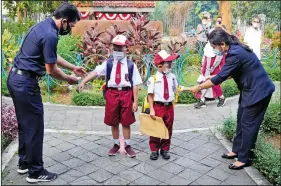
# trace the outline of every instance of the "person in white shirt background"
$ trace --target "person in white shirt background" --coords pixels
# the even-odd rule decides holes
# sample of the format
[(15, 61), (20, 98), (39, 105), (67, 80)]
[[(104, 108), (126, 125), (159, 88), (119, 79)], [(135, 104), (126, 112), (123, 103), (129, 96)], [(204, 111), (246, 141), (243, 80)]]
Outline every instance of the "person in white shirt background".
[(261, 19), (257, 16), (255, 16), (252, 21), (252, 26), (247, 29), (245, 33), (244, 40), (245, 43), (251, 48), (258, 58), (260, 61), (261, 57), (261, 42), (262, 32), (260, 28), (261, 28)]
[(126, 154), (130, 157), (135, 157), (136, 154), (130, 145), (130, 138), (131, 132), (130, 125), (136, 122), (134, 112), (136, 112), (138, 108), (138, 85), (142, 84), (142, 80), (136, 65), (130, 60), (129, 60), (125, 54), (126, 49), (127, 51), (128, 42), (127, 38), (123, 35), (118, 35), (112, 40), (113, 48), (113, 52), (112, 54), (113, 58), (111, 57), (100, 65), (96, 67), (94, 71), (89, 74), (86, 78), (81, 81), (77, 88), (80, 92), (84, 87), (84, 85), (88, 82), (92, 80), (96, 77), (102, 76), (106, 76), (106, 86), (105, 101), (106, 99), (105, 112), (104, 123), (112, 127), (112, 135), (114, 142), (113, 148), (109, 151), (108, 156), (115, 156), (120, 149), (119, 132), (119, 123), (122, 124), (125, 147)]

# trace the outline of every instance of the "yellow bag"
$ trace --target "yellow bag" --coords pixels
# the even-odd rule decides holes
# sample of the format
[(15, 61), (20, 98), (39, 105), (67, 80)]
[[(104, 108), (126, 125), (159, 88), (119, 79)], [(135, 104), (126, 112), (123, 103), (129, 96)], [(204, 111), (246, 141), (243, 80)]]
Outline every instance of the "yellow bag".
[[(142, 109), (142, 113), (150, 114), (150, 109), (148, 100), (148, 96), (145, 96), (144, 101), (143, 99)], [(181, 89), (181, 88), (182, 87), (178, 86), (176, 92), (175, 99), (173, 103), (174, 106), (178, 101), (178, 99)], [(153, 77), (154, 81), (155, 84), (156, 81), (156, 73)]]

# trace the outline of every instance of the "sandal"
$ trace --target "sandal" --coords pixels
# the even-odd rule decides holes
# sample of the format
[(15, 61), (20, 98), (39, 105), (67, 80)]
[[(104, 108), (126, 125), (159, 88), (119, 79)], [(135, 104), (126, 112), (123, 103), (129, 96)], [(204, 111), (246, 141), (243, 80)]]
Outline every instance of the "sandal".
[(251, 163), (245, 163), (245, 164), (241, 166), (237, 166), (233, 164), (231, 164), (229, 165), (229, 169), (235, 170), (239, 170), (245, 168), (243, 167), (247, 167), (251, 166)]
[(238, 157), (238, 155), (236, 155), (230, 156), (226, 154), (228, 153), (224, 153), (221, 157), (227, 159), (233, 159)]

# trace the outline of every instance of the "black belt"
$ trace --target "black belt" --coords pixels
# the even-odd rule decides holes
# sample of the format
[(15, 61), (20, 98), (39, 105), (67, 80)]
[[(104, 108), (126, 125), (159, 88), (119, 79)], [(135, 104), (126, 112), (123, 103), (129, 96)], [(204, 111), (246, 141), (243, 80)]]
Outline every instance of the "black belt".
[(14, 67), (12, 68), (12, 72), (13, 72), (17, 74), (31, 78), (38, 80), (40, 80), (41, 76), (40, 76), (33, 74), (30, 72), (23, 70), (18, 69)]
[(166, 106), (169, 106), (173, 104), (173, 102), (166, 102), (154, 101), (154, 104)]
[(120, 88), (114, 87), (108, 87), (109, 90), (116, 90), (120, 91), (131, 90), (131, 87), (118, 87)]

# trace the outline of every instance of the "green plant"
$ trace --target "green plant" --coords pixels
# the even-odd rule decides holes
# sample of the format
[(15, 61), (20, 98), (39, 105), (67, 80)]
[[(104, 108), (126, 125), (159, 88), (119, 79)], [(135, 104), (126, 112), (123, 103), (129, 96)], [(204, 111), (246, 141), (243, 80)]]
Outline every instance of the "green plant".
[(10, 94), (7, 87), (7, 77), (3, 76), (2, 77), (1, 91), (2, 95), (7, 96), (11, 97), (10, 96)]
[(276, 148), (270, 143), (266, 142), (266, 139), (269, 137), (265, 135), (260, 135), (258, 138), (254, 152), (254, 158), (253, 162), (255, 167), (264, 175), (265, 175), (268, 180), (273, 184), (276, 185), (280, 185), (281, 183), (280, 160), (280, 150)]
[(265, 36), (268, 38), (272, 39), (273, 36), (276, 29), (275, 30), (276, 26), (275, 23), (270, 23), (271, 24), (267, 24), (265, 27)]
[(185, 59), (185, 65), (190, 66), (201, 67), (201, 61), (202, 57), (198, 54), (191, 54), (186, 58)]
[(193, 94), (189, 92), (181, 92), (179, 96), (178, 103), (185, 104), (189, 104), (197, 102), (197, 101)]
[(15, 36), (18, 40), (18, 37), (21, 37), (21, 39), (26, 32), (27, 34), (28, 29), (37, 22), (33, 21), (35, 20), (24, 20), (24, 22), (8, 22), (2, 23), (2, 29), (1, 27), (2, 33), (3, 33), (5, 29), (9, 30), (13, 36)]
[(238, 89), (236, 84), (233, 79), (229, 80), (228, 80), (224, 82), (223, 82), (221, 86), (222, 86), (223, 94), (226, 97), (231, 97), (236, 95), (240, 93), (239, 89)]
[(3, 63), (5, 70), (7, 70), (6, 67), (8, 66), (12, 66), (13, 61), (19, 49), (18, 43), (17, 42), (15, 38), (12, 34), (8, 29), (5, 29), (2, 35), (2, 49), (4, 53), (5, 61), (4, 59)]
[(5, 149), (11, 142), (11, 141), (6, 135), (2, 134), (1, 135), (1, 154)]
[(81, 37), (79, 36), (75, 36), (68, 35), (64, 36), (60, 36), (57, 48), (57, 53), (66, 60), (71, 63), (74, 64), (76, 63), (76, 54), (79, 52), (81, 52), (81, 50), (77, 45), (81, 43), (82, 41)]
[(72, 104), (82, 106), (94, 106), (92, 105), (100, 106), (104, 106), (105, 104), (105, 100), (103, 96), (102, 92), (97, 93), (95, 92), (84, 92), (76, 93), (74, 92), (72, 96)]
[(266, 70), (268, 74), (272, 81), (280, 81), (280, 68), (273, 68), (267, 67)]
[(265, 114), (263, 122), (261, 126), (261, 127), (264, 131), (271, 132), (275, 131), (281, 133), (281, 126), (280, 109), (280, 101), (275, 101), (270, 103)]
[(235, 136), (236, 131), (236, 127), (237, 123), (236, 120), (231, 117), (227, 118), (223, 121), (223, 126), (220, 128), (219, 129), (224, 135), (228, 140), (232, 141)]

